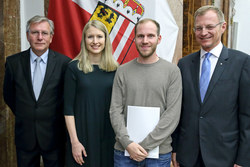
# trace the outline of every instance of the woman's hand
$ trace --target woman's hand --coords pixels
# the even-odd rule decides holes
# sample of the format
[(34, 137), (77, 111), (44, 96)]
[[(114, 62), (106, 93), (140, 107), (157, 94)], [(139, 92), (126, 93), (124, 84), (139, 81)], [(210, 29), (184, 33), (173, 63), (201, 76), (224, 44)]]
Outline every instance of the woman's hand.
[(72, 153), (75, 160), (78, 164), (83, 165), (84, 163), (83, 156), (86, 157), (87, 157), (87, 155), (86, 151), (84, 147), (80, 142), (75, 142), (77, 143), (72, 143)]

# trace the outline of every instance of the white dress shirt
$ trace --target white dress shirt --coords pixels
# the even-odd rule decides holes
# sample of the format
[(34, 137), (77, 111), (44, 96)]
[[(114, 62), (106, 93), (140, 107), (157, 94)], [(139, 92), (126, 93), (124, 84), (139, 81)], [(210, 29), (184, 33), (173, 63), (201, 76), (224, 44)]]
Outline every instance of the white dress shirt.
[[(220, 55), (223, 47), (222, 43), (220, 42), (217, 46), (210, 51), (211, 55), (212, 54), (209, 59), (211, 64), (210, 79), (211, 79), (215, 68)], [(201, 70), (203, 61), (205, 57), (205, 55), (207, 52), (201, 48), (200, 55), (200, 77), (201, 75)]]
[[(44, 81), (44, 78), (46, 70), (47, 65), (48, 55), (49, 50), (47, 50), (44, 54), (40, 56), (42, 60), (40, 63), (40, 66), (42, 74), (43, 79)], [(38, 56), (31, 50), (33, 49), (30, 49), (30, 60), (31, 74), (32, 82), (33, 80), (34, 72), (36, 63), (35, 61)]]

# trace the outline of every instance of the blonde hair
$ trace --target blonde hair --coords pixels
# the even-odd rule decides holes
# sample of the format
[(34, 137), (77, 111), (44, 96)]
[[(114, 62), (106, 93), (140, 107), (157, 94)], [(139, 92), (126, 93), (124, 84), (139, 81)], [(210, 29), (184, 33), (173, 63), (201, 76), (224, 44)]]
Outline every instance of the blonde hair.
[(204, 16), (202, 15), (206, 14), (206, 12), (211, 10), (215, 12), (216, 13), (219, 20), (219, 22), (225, 22), (224, 15), (223, 13), (218, 7), (210, 5), (205, 5), (207, 6), (203, 6), (196, 10), (195, 14), (194, 15), (194, 24), (196, 24), (196, 17), (199, 16)]
[(99, 68), (107, 72), (114, 71), (117, 69), (118, 65), (117, 61), (113, 58), (112, 51), (112, 45), (110, 40), (109, 33), (105, 25), (101, 22), (97, 20), (90, 20), (85, 26), (82, 33), (81, 48), (80, 52), (79, 53), (74, 59), (79, 61), (78, 64), (78, 69), (84, 72), (85, 73), (93, 72), (93, 67), (89, 59), (89, 56), (88, 51), (86, 47), (85, 36), (86, 36), (86, 32), (91, 26), (96, 28), (102, 31), (105, 35), (105, 46), (102, 52), (101, 60), (99, 66)]
[(148, 18), (146, 18), (141, 20), (135, 24), (135, 29), (134, 27), (135, 36), (137, 33), (137, 29), (138, 25), (143, 24), (149, 22), (151, 22), (155, 24), (157, 28), (157, 34), (159, 37), (160, 33), (160, 24), (155, 20)]

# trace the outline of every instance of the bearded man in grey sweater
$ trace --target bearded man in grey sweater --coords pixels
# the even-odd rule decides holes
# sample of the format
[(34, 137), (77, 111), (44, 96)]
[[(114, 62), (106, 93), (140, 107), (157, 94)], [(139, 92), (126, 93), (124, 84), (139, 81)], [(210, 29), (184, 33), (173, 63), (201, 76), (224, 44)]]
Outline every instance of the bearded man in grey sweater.
[[(126, 64), (120, 66), (117, 71), (114, 81), (110, 111), (111, 122), (116, 135), (116, 139), (114, 155), (114, 167), (127, 167), (142, 166), (153, 167), (157, 166), (162, 167), (169, 167), (171, 160), (171, 153), (172, 149), (171, 144), (172, 140), (171, 135), (177, 126), (179, 121), (181, 108), (182, 90), (182, 84), (180, 70), (176, 65), (166, 61), (156, 55), (156, 49), (161, 40), (160, 29), (160, 25), (155, 20), (149, 19), (144, 19), (135, 24), (135, 43), (139, 53), (139, 57)], [(133, 141), (130, 137), (127, 130), (127, 110), (128, 106), (156, 107), (160, 108), (160, 118), (154, 129), (140, 142)], [(159, 145), (159, 159), (147, 158), (148, 152), (157, 147)], [(125, 156), (124, 153), (125, 149), (129, 154), (131, 156)]]

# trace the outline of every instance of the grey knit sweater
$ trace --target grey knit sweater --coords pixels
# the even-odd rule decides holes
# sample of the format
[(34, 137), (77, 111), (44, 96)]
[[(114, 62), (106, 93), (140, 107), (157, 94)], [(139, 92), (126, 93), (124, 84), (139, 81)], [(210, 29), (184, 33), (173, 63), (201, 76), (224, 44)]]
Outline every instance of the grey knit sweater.
[(134, 106), (160, 107), (160, 120), (155, 128), (144, 140), (139, 143), (145, 150), (149, 151), (153, 149), (157, 146), (159, 146), (160, 154), (164, 154), (172, 151), (171, 142), (172, 142), (171, 135), (175, 129), (179, 121), (181, 108), (182, 88), (181, 76), (179, 68), (175, 65), (160, 58), (156, 63), (150, 64), (139, 64), (136, 58), (130, 62), (119, 67), (114, 80), (110, 112), (111, 122), (116, 135), (115, 149), (124, 151), (129, 144), (133, 142), (130, 139), (126, 129), (127, 109), (127, 105)]

